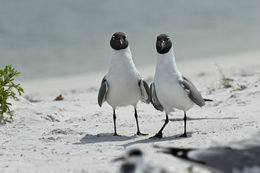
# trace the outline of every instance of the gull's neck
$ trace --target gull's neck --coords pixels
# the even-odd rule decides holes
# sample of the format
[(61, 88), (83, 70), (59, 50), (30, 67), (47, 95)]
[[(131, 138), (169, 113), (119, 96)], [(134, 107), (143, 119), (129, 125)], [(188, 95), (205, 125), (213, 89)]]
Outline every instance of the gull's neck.
[(121, 68), (125, 70), (129, 69), (131, 70), (135, 70), (136, 68), (132, 59), (132, 55), (129, 46), (127, 48), (119, 50), (116, 50), (112, 49), (111, 58), (110, 64), (109, 71), (114, 71), (116, 69)]
[(181, 77), (181, 73), (179, 71), (177, 67), (175, 58), (174, 53), (172, 47), (168, 52), (164, 54), (159, 54), (158, 52), (157, 59), (156, 72), (162, 71), (166, 71), (177, 75), (177, 76)]

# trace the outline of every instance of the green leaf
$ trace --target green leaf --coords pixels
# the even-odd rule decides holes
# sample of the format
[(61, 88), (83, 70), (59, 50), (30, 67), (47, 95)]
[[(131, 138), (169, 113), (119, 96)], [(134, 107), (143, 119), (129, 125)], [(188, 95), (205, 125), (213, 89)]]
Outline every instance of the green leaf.
[(11, 119), (12, 121), (13, 114), (10, 108), (12, 104), (6, 101), (10, 98), (17, 99), (16, 92), (20, 95), (24, 92), (23, 88), (20, 87), (20, 84), (15, 84), (14, 81), (14, 77), (19, 75), (22, 74), (15, 69), (15, 68), (10, 65), (8, 65), (3, 69), (4, 70), (0, 69), (0, 121), (9, 121), (8, 119), (4, 117), (4, 113), (5, 114), (9, 115), (9, 119)]

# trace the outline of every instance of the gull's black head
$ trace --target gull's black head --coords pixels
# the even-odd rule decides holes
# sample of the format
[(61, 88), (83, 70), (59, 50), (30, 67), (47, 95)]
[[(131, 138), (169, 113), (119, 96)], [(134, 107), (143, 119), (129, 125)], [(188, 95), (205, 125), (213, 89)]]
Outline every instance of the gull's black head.
[(118, 50), (124, 49), (128, 47), (128, 41), (125, 34), (122, 32), (117, 32), (113, 34), (111, 40), (110, 39), (110, 44), (113, 49)]
[(114, 159), (113, 161), (115, 162), (120, 161), (124, 161), (128, 159), (133, 158), (140, 157), (140, 159), (143, 155), (143, 153), (140, 149), (136, 148), (134, 148), (132, 149), (127, 151), (125, 155), (126, 156), (122, 156)]
[(156, 45), (157, 52), (160, 54), (163, 54), (168, 53), (172, 46), (172, 43), (168, 35), (164, 34), (161, 34), (157, 36)]
[(129, 157), (137, 157), (135, 156), (139, 157), (143, 156), (143, 154), (141, 150), (139, 149), (133, 149), (129, 151), (128, 154)]
[(128, 162), (127, 163), (123, 163), (121, 166), (120, 171), (120, 173), (134, 173), (136, 169), (136, 165), (134, 163)]

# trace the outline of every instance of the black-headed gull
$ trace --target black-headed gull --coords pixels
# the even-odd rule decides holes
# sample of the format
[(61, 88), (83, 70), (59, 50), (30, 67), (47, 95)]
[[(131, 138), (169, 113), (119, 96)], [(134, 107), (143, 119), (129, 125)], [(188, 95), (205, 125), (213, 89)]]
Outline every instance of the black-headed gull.
[(186, 112), (195, 104), (201, 107), (205, 105), (205, 101), (212, 101), (209, 99), (204, 99), (194, 85), (186, 78), (180, 73), (177, 67), (174, 54), (173, 52), (172, 43), (168, 35), (164, 34), (160, 34), (157, 38), (156, 45), (157, 53), (158, 51), (157, 58), (157, 62), (155, 74), (154, 78), (154, 82), (150, 85), (151, 99), (153, 105), (156, 109), (161, 111), (165, 111), (166, 115), (166, 119), (164, 124), (157, 134), (153, 137), (162, 138), (163, 135), (162, 132), (168, 122), (168, 113), (173, 111), (174, 108), (184, 111), (184, 132), (182, 137), (187, 137), (186, 130)]
[(108, 72), (104, 77), (101, 83), (98, 95), (98, 103), (101, 108), (102, 103), (106, 101), (113, 109), (114, 133), (114, 135), (117, 135), (116, 124), (116, 115), (115, 111), (117, 107), (132, 105), (134, 108), (134, 115), (136, 120), (137, 128), (137, 135), (146, 135), (141, 133), (139, 127), (138, 120), (138, 116), (136, 108), (138, 102), (141, 100), (146, 103), (150, 103), (149, 87), (143, 79), (137, 70), (133, 61), (130, 49), (128, 45), (128, 41), (125, 34), (121, 32), (117, 32), (111, 36), (110, 45), (112, 49), (111, 61)]

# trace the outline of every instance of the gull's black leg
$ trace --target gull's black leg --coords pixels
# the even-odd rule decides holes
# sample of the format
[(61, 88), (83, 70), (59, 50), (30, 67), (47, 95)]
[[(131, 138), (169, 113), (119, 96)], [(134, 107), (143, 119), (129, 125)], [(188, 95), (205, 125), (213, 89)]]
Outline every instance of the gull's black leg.
[(148, 134), (144, 134), (140, 132), (138, 120), (138, 116), (136, 108), (134, 108), (135, 112), (134, 115), (136, 120), (137, 128), (137, 135), (143, 135), (144, 136)]
[(118, 136), (116, 129), (116, 119), (115, 108), (113, 108), (113, 114), (114, 128), (114, 136)]
[(164, 124), (157, 134), (153, 137), (154, 139), (154, 137), (158, 138), (162, 138), (163, 135), (162, 132), (165, 127), (169, 121), (167, 112), (166, 115), (166, 119)]
[(186, 112), (184, 110), (184, 131), (183, 135), (180, 136), (183, 137), (187, 137), (186, 128), (186, 123), (187, 117), (186, 116)]

